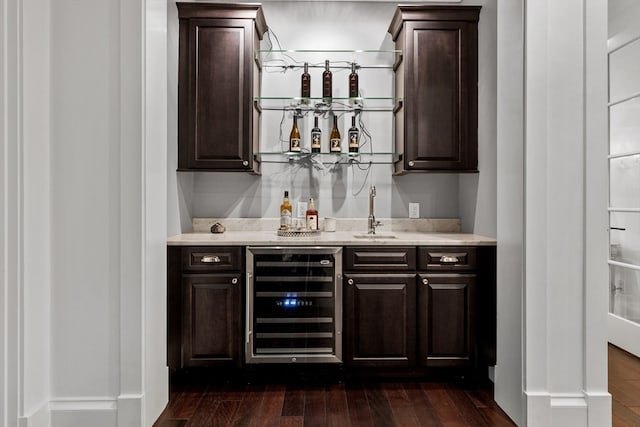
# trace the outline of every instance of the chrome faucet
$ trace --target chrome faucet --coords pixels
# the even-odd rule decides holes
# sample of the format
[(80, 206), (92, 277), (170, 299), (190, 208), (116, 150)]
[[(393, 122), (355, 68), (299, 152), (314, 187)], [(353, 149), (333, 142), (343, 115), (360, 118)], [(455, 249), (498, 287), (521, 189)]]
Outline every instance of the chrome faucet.
[(374, 185), (371, 185), (369, 192), (369, 204), (368, 227), (368, 234), (375, 234), (377, 226), (382, 226), (383, 224), (378, 221), (376, 221), (374, 213), (374, 199), (376, 195), (376, 190)]

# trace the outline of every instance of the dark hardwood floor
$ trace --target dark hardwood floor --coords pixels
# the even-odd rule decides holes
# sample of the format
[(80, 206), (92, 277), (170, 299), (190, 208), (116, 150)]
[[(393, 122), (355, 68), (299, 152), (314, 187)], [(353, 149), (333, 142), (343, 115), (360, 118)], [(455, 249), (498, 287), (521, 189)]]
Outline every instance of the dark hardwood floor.
[(343, 384), (292, 383), (284, 384), (217, 384), (209, 382), (198, 384), (177, 384), (172, 387), (170, 402), (153, 427), (251, 426), (295, 427), (299, 426), (354, 427), (377, 426), (381, 427), (428, 426), (510, 426), (514, 425), (494, 401), (491, 385), (481, 386), (471, 386), (454, 383), (432, 382), (350, 382)]
[(640, 426), (640, 359), (629, 353), (621, 349), (610, 344), (608, 349), (609, 363), (609, 391), (612, 396), (613, 427), (635, 427)]

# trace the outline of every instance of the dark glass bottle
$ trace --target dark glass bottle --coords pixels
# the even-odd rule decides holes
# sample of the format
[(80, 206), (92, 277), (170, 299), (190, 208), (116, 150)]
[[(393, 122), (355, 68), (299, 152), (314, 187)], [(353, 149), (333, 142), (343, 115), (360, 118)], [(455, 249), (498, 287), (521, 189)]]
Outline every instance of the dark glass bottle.
[(304, 98), (310, 98), (311, 94), (310, 87), (311, 81), (311, 77), (308, 71), (308, 64), (306, 61), (304, 64), (304, 71), (302, 75), (301, 76), (301, 97)]
[(348, 131), (348, 145), (349, 153), (359, 153), (359, 138), (360, 134), (359, 130), (356, 126), (355, 120), (356, 120), (355, 114), (352, 118), (352, 123), (351, 127)]
[(311, 131), (311, 153), (321, 153), (321, 130), (318, 125), (318, 118), (316, 115), (314, 118), (314, 126)]
[(358, 97), (359, 93), (358, 80), (358, 75), (356, 71), (356, 63), (354, 62), (353, 61), (351, 69), (351, 73), (349, 75), (349, 96), (350, 98), (354, 98)]
[(323, 99), (330, 102), (332, 95), (332, 73), (330, 70), (330, 65), (329, 60), (325, 60), (325, 70), (322, 75), (323, 81)]

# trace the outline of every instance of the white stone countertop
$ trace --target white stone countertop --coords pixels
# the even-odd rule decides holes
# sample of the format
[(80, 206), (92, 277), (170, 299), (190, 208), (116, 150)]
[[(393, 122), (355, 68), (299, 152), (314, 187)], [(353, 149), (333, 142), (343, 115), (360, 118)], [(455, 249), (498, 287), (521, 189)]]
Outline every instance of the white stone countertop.
[[(313, 246), (359, 246), (371, 245), (392, 246), (417, 246), (421, 245), (438, 246), (495, 246), (496, 239), (474, 234), (460, 233), (460, 219), (380, 219), (384, 226), (378, 227), (375, 236), (367, 234), (367, 220), (362, 218), (350, 219), (336, 219), (336, 232), (322, 231), (307, 237), (282, 237), (277, 234), (279, 220), (275, 218), (238, 219), (194, 218), (192, 222), (193, 232), (176, 235), (166, 239), (169, 246), (190, 246), (194, 245), (215, 246)], [(210, 227), (217, 222), (223, 224), (227, 230), (223, 233), (217, 234), (210, 233)], [(320, 220), (320, 228), (324, 230), (324, 219)]]

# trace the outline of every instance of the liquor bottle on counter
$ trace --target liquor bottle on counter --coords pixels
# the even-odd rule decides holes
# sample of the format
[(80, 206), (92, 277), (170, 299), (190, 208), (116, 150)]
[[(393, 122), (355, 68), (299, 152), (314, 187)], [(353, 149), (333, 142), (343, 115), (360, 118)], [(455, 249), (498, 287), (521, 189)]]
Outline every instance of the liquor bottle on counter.
[(284, 198), (282, 203), (280, 206), (280, 230), (285, 231), (291, 229), (292, 217), (292, 208), (289, 199), (289, 195), (288, 191), (284, 191)]
[(306, 61), (304, 64), (304, 71), (301, 77), (301, 97), (303, 98), (303, 102), (309, 102), (304, 98), (310, 98), (311, 94), (310, 87), (311, 81), (311, 77), (308, 71), (308, 64)]
[(321, 130), (318, 125), (318, 118), (316, 115), (314, 118), (314, 126), (311, 131), (311, 153), (321, 153)]
[(358, 97), (359, 93), (358, 80), (358, 75), (356, 72), (356, 64), (357, 63), (353, 62), (351, 68), (351, 72), (349, 75), (349, 96), (350, 98), (354, 98)]
[(318, 230), (318, 212), (315, 206), (314, 199), (310, 197), (308, 208), (306, 211), (306, 226), (307, 230)]
[(293, 120), (293, 124), (292, 129), (290, 133), (289, 140), (289, 151), (294, 152), (301, 152), (301, 145), (300, 134), (297, 123), (297, 117), (298, 116), (294, 115)]
[(337, 117), (334, 113), (333, 118), (333, 126), (331, 130), (330, 137), (330, 152), (337, 153), (341, 152), (341, 136), (337, 124)]
[(349, 153), (359, 153), (359, 138), (360, 134), (359, 130), (356, 126), (356, 117), (354, 114), (352, 117), (352, 124), (348, 131), (348, 149)]
[(329, 60), (325, 60), (325, 70), (322, 75), (323, 81), (323, 99), (327, 102), (331, 102), (332, 96), (332, 73), (330, 70), (330, 64)]

